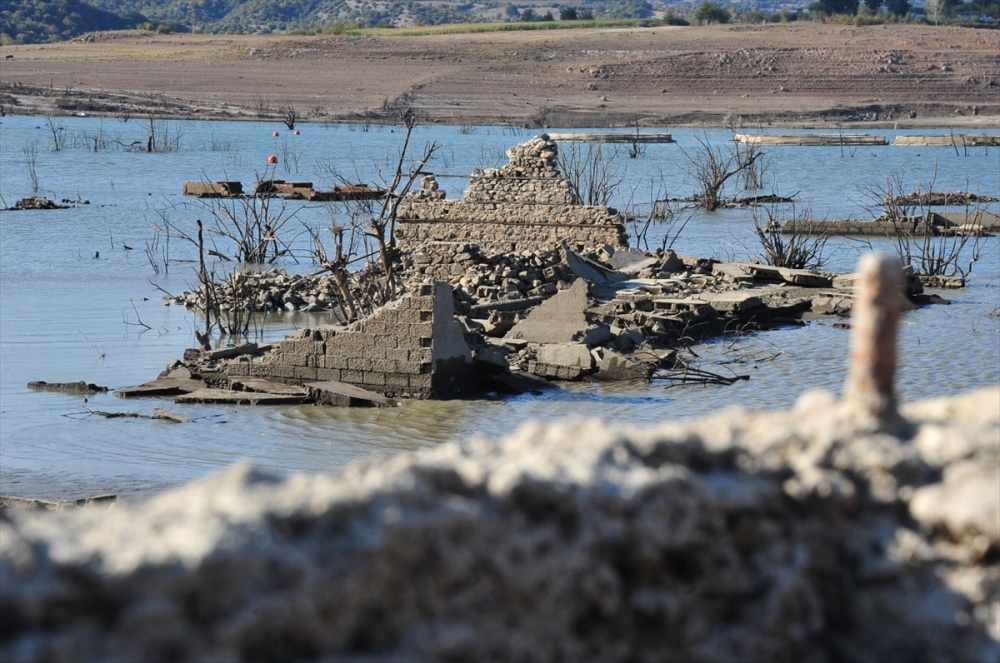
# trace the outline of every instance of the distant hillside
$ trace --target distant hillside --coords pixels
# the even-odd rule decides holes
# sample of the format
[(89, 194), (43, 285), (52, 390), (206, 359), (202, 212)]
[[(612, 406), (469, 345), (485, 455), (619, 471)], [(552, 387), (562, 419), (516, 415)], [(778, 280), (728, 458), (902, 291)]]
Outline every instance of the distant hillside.
[(132, 28), (138, 23), (147, 20), (140, 14), (133, 13), (124, 17), (116, 13), (95, 7), (76, 0), (3, 0), (0, 11), (0, 44), (23, 43), (37, 43), (69, 39), (90, 31), (114, 30)]
[(510, 10), (532, 8), (538, 18), (551, 11), (558, 19), (560, 6), (574, 4), (582, 9), (589, 9), (596, 15), (609, 18), (650, 18), (654, 10), (647, 0), (586, 0), (577, 3), (551, 2), (544, 0), (529, 0), (516, 3), (483, 1), (471, 2), (432, 2), (428, 0), (399, 0), (392, 2), (373, 0), (237, 0), (93, 0), (96, 6), (115, 14), (141, 13), (153, 21), (205, 31), (282, 32), (286, 30), (328, 28), (338, 25), (383, 26), (402, 26), (502, 20), (511, 16)]
[(92, 6), (77, 0), (3, 0), (0, 29), (2, 43), (36, 43), (68, 39), (89, 31), (125, 29), (147, 22), (180, 31), (270, 33), (291, 30), (310, 30), (333, 29), (356, 25), (361, 27), (431, 25), (506, 20), (518, 20), (521, 12), (528, 11), (537, 21), (548, 15), (558, 19), (561, 7), (572, 6), (597, 18), (618, 19), (641, 19), (654, 17), (654, 9), (648, 0), (584, 0), (573, 4), (542, 0), (522, 0), (518, 3), (483, 1), (465, 3), (461, 1), (401, 0), (390, 2), (379, 0), (258, 0), (91, 0)]

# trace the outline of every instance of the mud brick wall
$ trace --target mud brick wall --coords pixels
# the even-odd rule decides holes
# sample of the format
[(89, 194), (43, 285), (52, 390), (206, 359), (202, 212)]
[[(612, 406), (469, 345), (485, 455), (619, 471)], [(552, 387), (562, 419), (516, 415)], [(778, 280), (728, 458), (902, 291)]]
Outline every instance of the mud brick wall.
[(352, 384), (387, 396), (422, 398), (453, 396), (468, 388), (475, 379), (469, 348), (465, 343), (463, 330), (455, 320), (451, 286), (443, 283), (421, 285), (412, 293), (380, 309), (367, 318), (348, 327), (326, 326), (303, 330), (281, 342), (278, 347), (260, 358), (242, 358), (233, 361), (223, 370), (231, 376), (247, 375), (292, 384), (331, 380)]

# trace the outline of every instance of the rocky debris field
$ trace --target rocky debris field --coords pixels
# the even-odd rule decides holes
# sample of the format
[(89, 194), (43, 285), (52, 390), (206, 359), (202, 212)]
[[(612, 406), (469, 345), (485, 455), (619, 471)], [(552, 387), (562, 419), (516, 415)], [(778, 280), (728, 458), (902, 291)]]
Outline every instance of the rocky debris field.
[(477, 440), (349, 468), (341, 474), (280, 476), (241, 466), (142, 502), (58, 512), (0, 511), (0, 658), (6, 661), (157, 660), (191, 661), (418, 660), (624, 661), (628, 660), (995, 661), (1000, 635), (1000, 391), (990, 390), (905, 406), (906, 427), (893, 435), (859, 424), (827, 393), (805, 394), (791, 413), (756, 413), (734, 410), (703, 421), (633, 430), (590, 421), (552, 425), (528, 424), (503, 440)]

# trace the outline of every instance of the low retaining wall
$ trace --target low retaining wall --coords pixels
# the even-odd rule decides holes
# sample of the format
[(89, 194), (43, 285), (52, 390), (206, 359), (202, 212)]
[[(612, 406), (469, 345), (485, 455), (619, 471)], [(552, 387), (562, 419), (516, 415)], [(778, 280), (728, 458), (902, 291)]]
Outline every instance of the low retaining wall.
[(222, 373), (232, 376), (252, 376), (292, 384), (331, 380), (356, 385), (387, 396), (421, 398), (454, 396), (467, 392), (477, 381), (462, 327), (454, 320), (454, 305), (451, 287), (445, 283), (419, 285), (414, 294), (406, 295), (349, 327), (327, 326), (304, 330), (286, 339), (262, 357), (245, 356), (225, 362), (219, 367)]

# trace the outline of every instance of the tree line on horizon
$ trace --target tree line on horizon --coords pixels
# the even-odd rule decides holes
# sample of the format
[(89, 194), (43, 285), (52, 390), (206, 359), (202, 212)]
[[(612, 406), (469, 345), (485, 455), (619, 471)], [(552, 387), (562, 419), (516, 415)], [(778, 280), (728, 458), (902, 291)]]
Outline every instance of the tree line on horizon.
[[(796, 9), (772, 7), (773, 11), (754, 0), (723, 2), (680, 0), (680, 4), (653, 4), (648, 0), (584, 0), (576, 5), (544, 5), (535, 0), (496, 2), (488, 0), (457, 5), (434, 4), (426, 0), (400, 0), (389, 3), (359, 3), (348, 0), (288, 0), (278, 3), (268, 0), (91, 0), (90, 4), (82, 0), (5, 0), (0, 11), (0, 45), (64, 41), (89, 32), (137, 28), (162, 32), (265, 33), (338, 33), (357, 28), (460, 23), (578, 21), (636, 19), (679, 25), (739, 22), (756, 23), (828, 18), (870, 22), (881, 20), (910, 20), (914, 4), (909, 0), (814, 0), (809, 6)], [(1000, 20), (1000, 0), (924, 0), (924, 20), (934, 23), (947, 22), (966, 13), (979, 13)]]

